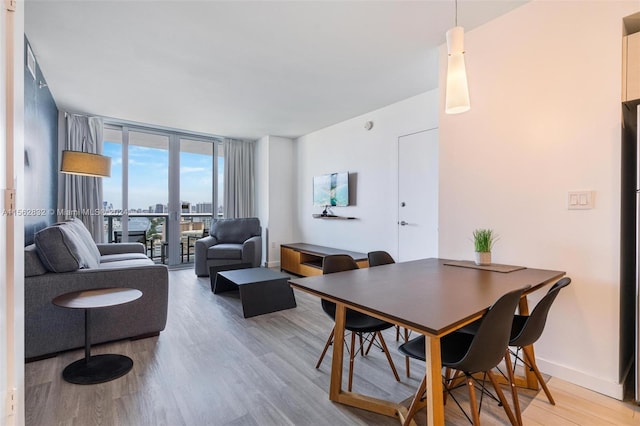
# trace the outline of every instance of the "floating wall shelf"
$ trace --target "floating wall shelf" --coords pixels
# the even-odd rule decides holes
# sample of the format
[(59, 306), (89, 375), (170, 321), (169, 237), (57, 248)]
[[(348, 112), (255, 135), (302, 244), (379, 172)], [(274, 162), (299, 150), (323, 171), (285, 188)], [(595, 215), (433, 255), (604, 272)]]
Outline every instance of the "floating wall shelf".
[(338, 220), (350, 220), (357, 219), (354, 217), (340, 216), (332, 215), (328, 216), (324, 216), (320, 214), (312, 214), (313, 218), (318, 219)]

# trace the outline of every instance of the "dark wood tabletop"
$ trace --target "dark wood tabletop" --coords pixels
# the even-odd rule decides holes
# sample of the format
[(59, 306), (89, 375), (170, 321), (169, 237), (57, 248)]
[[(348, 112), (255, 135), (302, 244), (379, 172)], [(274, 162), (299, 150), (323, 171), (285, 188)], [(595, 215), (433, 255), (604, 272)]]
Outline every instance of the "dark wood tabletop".
[(565, 272), (527, 268), (505, 273), (455, 266), (445, 265), (449, 260), (432, 258), (305, 278), (294, 278), (289, 281), (293, 287), (326, 299), (344, 303), (349, 306), (427, 334), (438, 336), (447, 334), (472, 319), (481, 316), (499, 297), (513, 289), (528, 287), (527, 294), (562, 277)]

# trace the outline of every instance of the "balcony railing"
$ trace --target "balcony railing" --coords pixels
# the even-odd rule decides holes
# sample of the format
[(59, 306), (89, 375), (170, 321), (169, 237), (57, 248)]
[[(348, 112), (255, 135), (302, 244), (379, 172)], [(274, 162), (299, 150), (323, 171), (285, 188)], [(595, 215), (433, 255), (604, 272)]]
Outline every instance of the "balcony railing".
[[(168, 258), (168, 233), (167, 222), (169, 217), (168, 213), (128, 213), (128, 237), (126, 241), (143, 243), (146, 248), (146, 255), (157, 263), (166, 263)], [(179, 243), (180, 263), (192, 263), (194, 259), (195, 241), (209, 233), (212, 217), (212, 213), (182, 213), (180, 217), (180, 239)], [(113, 242), (122, 242), (122, 228), (123, 214), (119, 213), (104, 213), (104, 241)]]

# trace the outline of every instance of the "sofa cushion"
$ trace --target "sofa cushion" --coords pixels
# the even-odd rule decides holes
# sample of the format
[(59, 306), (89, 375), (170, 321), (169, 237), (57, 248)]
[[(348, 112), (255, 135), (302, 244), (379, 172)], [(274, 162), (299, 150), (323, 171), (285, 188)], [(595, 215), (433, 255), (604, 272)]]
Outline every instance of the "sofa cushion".
[(140, 253), (121, 253), (119, 254), (113, 254), (105, 255), (101, 256), (100, 265), (101, 266), (106, 263), (122, 261), (130, 260), (135, 259), (148, 259), (147, 255)]
[(232, 219), (218, 219), (213, 221), (211, 226), (210, 235), (216, 238), (221, 243), (242, 243), (253, 236), (261, 235), (261, 230), (260, 223), (258, 218), (234, 218)]
[(210, 259), (242, 259), (242, 244), (234, 244), (224, 243), (222, 244), (218, 244), (209, 248), (207, 252), (207, 257)]
[[(135, 267), (147, 266), (151, 266), (155, 265), (153, 261), (145, 256), (141, 258), (123, 260), (101, 263), (98, 269), (101, 270), (112, 269), (116, 269), (131, 268), (131, 274), (140, 273), (144, 274), (144, 271), (137, 271)], [(141, 275), (140, 279), (144, 279), (143, 275)]]
[(95, 261), (99, 263), (101, 254), (91, 234), (84, 223), (78, 218), (74, 218), (71, 220), (64, 223), (68, 226), (71, 226), (76, 232), (91, 254), (94, 257)]
[(24, 253), (25, 269), (25, 277), (37, 276), (47, 273), (47, 270), (41, 261), (34, 243), (25, 247)]
[(132, 243), (101, 243), (97, 244), (98, 249), (101, 255), (101, 256), (108, 255), (116, 254), (137, 253), (144, 254), (146, 250), (145, 251), (145, 246), (141, 243), (134, 242)]
[(35, 243), (39, 257), (47, 270), (54, 272), (68, 272), (83, 268), (95, 268), (99, 266), (99, 262), (95, 258), (89, 250), (73, 227), (62, 224), (56, 224), (40, 230), (35, 236)]

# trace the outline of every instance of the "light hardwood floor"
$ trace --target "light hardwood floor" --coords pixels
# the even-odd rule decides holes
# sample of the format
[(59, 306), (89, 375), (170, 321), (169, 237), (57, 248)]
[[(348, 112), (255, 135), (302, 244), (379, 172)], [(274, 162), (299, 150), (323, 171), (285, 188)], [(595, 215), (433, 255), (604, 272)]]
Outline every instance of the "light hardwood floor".
[[(87, 386), (68, 384), (61, 379), (61, 371), (69, 363), (84, 356), (82, 350), (71, 351), (52, 358), (27, 364), (25, 369), (26, 383), (26, 421), (29, 426), (62, 425), (130, 425), (135, 426), (158, 425), (397, 425), (397, 420), (332, 403), (328, 398), (330, 352), (319, 370), (313, 367), (332, 326), (331, 320), (322, 312), (319, 299), (296, 291), (297, 308), (247, 319), (243, 318), (237, 294), (213, 295), (210, 290), (209, 278), (196, 278), (192, 269), (170, 271), (170, 297), (168, 325), (159, 337), (95, 346), (91, 353), (124, 353), (134, 360), (133, 370), (122, 378), (103, 384)], [(526, 390), (520, 391), (525, 425), (640, 425), (640, 410), (635, 404), (612, 399), (553, 378), (548, 382), (558, 405), (551, 407), (542, 393)], [(395, 333), (393, 329), (384, 333), (402, 379), (396, 382), (382, 353), (372, 351), (368, 357), (355, 359), (354, 390), (382, 398), (399, 401), (409, 400), (416, 388), (425, 366), (412, 360), (412, 379), (404, 377), (404, 359), (396, 351)], [(508, 424), (505, 414), (493, 401), (485, 400), (481, 417), (484, 425)], [(469, 424), (452, 401), (446, 405), (447, 425), (465, 425)], [(418, 424), (425, 424), (424, 412), (417, 415)], [(462, 388), (458, 394), (465, 404), (465, 392)]]

